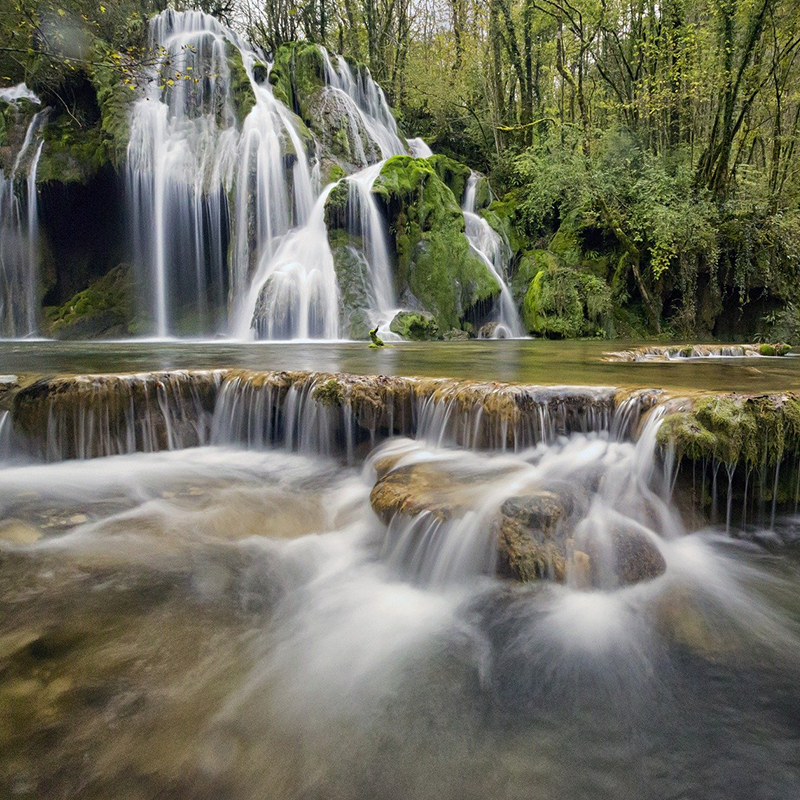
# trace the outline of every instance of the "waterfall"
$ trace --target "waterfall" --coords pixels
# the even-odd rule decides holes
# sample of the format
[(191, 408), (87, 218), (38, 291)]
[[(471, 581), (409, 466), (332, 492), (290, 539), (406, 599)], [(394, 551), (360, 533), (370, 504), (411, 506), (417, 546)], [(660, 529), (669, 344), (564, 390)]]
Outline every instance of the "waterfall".
[[(8, 173), (0, 169), (0, 330), (4, 337), (16, 338), (35, 335), (37, 331), (39, 300), (39, 226), (36, 178), (43, 142), (35, 140), (48, 113), (46, 109), (36, 113), (28, 124), (24, 140)], [(22, 84), (8, 89), (0, 90), (0, 99), (10, 103), (24, 100), (40, 104), (39, 99)]]
[(477, 176), (473, 171), (468, 180), (462, 205), (465, 223), (465, 231), (472, 250), (485, 264), (496, 279), (501, 288), (495, 311), (497, 324), (492, 334), (492, 338), (517, 338), (524, 335), (522, 323), (509, 287), (506, 281), (506, 267), (509, 257), (507, 245), (483, 217), (476, 213), (476, 204)]
[[(237, 338), (247, 338), (252, 327), (258, 339), (335, 339), (340, 337), (338, 284), (325, 221), (325, 203), (334, 186), (330, 185), (319, 194), (306, 224), (289, 233), (275, 253), (265, 252), (233, 329)], [(363, 254), (368, 266), (372, 324), (388, 323), (397, 311), (387, 237), (377, 201), (371, 190), (387, 158), (405, 153), (406, 149), (382, 91), (366, 72), (354, 75), (345, 58), (333, 60), (324, 48), (320, 48), (323, 59), (326, 88), (338, 99), (337, 110), (344, 117), (360, 170), (342, 180), (347, 182), (349, 215), (348, 232), (362, 237)]]
[(352, 462), (359, 447), (396, 435), (414, 437), (430, 446), (518, 452), (542, 443), (551, 444), (572, 433), (602, 433), (618, 440), (635, 437), (639, 421), (658, 400), (658, 393), (643, 391), (623, 394), (612, 388), (548, 387), (400, 377), (376, 377), (308, 372), (264, 372), (201, 370), (119, 375), (87, 375), (41, 380), (17, 392), (12, 413), (13, 426), (29, 444), (29, 454), (49, 460), (178, 449), (210, 443), (220, 445), (243, 444), (250, 448), (280, 446), (312, 453), (343, 456)]
[[(324, 60), (327, 90), (336, 94), (341, 101), (341, 109), (348, 122), (352, 141), (359, 146), (360, 164), (364, 166), (395, 155), (406, 154), (408, 149), (401, 139), (394, 119), (383, 92), (366, 71), (359, 71), (356, 78), (345, 58), (338, 58), (334, 67), (326, 48), (320, 48)], [(359, 130), (362, 126), (368, 136), (367, 149), (364, 149)]]
[(295, 229), (287, 235), (273, 255), (265, 254), (236, 325), (237, 338), (246, 338), (252, 326), (259, 339), (335, 339), (339, 337), (339, 299), (336, 275), (325, 222), (325, 204), (333, 185), (329, 185), (317, 198), (306, 225)]
[[(159, 338), (187, 330), (200, 334), (227, 331), (227, 305), (237, 309), (258, 261), (275, 253), (289, 230), (308, 221), (314, 201), (313, 176), (305, 145), (290, 111), (272, 95), (271, 88), (255, 80), (252, 69), (263, 56), (243, 43), (231, 30), (204, 13), (165, 11), (150, 22), (150, 48), (161, 55), (146, 93), (133, 105), (127, 172), (135, 254), (144, 304), (151, 317), (153, 331)], [(256, 101), (243, 120), (236, 102), (237, 78), (230, 66), (239, 62)]]

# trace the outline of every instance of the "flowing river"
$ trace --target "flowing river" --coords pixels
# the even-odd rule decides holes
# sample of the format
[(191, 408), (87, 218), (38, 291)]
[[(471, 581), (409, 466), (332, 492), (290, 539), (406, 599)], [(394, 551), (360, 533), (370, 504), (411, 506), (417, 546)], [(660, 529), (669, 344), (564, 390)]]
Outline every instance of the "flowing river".
[[(771, 515), (768, 504), (741, 526), (694, 519), (655, 440), (671, 401), (695, 390), (777, 391), (798, 388), (800, 361), (791, 357), (632, 364), (602, 362), (607, 344), (494, 341), (370, 349), (363, 345), (232, 345), (224, 343), (0, 344), (0, 370), (8, 374), (0, 428), (0, 797), (21, 798), (225, 800), (446, 799), (570, 800), (791, 798), (800, 789), (800, 525), (792, 501)], [(546, 531), (551, 517), (574, 548), (536, 565), (537, 580), (519, 580), (522, 567), (498, 545), (519, 520), (521, 497)], [(643, 561), (625, 562), (631, 546), (643, 548)], [(330, 377), (339, 372), (394, 378)]]

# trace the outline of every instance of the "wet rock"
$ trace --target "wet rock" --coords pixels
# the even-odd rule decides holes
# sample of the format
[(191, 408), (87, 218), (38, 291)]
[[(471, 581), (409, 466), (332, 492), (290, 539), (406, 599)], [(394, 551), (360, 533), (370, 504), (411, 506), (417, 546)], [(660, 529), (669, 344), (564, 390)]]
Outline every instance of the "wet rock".
[(498, 573), (502, 576), (525, 582), (538, 578), (550, 577), (559, 581), (565, 581), (568, 561), (572, 547), (572, 539), (559, 530), (559, 521), (565, 517), (565, 508), (561, 498), (549, 491), (541, 491), (536, 494), (510, 498), (503, 503), (500, 512), (500, 520), (497, 531), (498, 561)]
[(470, 337), (468, 332), (463, 330), (454, 328), (444, 333), (443, 339), (450, 341), (462, 341), (469, 340)]
[(589, 560), (589, 571), (592, 585), (603, 588), (615, 585), (629, 585), (658, 577), (666, 571), (666, 563), (659, 549), (645, 533), (630, 529), (616, 529), (611, 534), (608, 541), (603, 541), (594, 536), (582, 545)]
[(423, 311), (400, 311), (392, 320), (390, 324), (390, 330), (406, 339), (417, 341), (428, 341), (440, 338), (438, 325), (433, 314)]
[(21, 520), (15, 519), (8, 519), (0, 523), (0, 547), (5, 543), (17, 545), (22, 545), (33, 544), (41, 538), (42, 534), (39, 529)]
[(370, 496), (372, 508), (382, 521), (387, 524), (398, 514), (410, 518), (426, 512), (441, 521), (453, 518), (470, 506), (470, 493), (468, 487), (459, 484), (452, 474), (435, 464), (418, 463), (394, 468), (385, 461), (376, 463), (377, 472), (382, 475), (374, 486)]

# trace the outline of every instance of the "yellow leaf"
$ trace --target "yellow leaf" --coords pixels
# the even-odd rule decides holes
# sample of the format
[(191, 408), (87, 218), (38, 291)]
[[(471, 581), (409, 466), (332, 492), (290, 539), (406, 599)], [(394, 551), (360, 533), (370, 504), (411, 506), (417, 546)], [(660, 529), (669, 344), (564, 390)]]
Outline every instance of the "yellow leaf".
[(106, 9), (105, 6), (101, 5), (100, 4), (99, 9), (102, 12), (100, 13), (105, 13)]

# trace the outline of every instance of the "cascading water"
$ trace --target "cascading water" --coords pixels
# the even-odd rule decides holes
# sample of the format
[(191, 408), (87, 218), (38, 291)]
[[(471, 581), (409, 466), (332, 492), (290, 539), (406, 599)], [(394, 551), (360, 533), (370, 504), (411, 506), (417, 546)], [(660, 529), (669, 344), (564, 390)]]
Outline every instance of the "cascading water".
[(481, 258), (496, 279), (501, 289), (496, 304), (496, 323), (491, 338), (518, 338), (524, 335), (523, 326), (507, 281), (506, 268), (509, 258), (508, 247), (499, 235), (482, 216), (476, 213), (476, 201), (478, 176), (472, 172), (466, 186), (462, 206), (465, 223), (465, 232), (472, 250)]
[[(32, 336), (37, 333), (39, 310), (39, 220), (36, 175), (43, 144), (38, 135), (47, 114), (47, 109), (35, 113), (27, 127), (25, 137), (7, 174), (0, 166), (0, 335), (9, 338)], [(0, 90), (0, 99), (12, 103), (24, 100), (38, 105), (41, 101), (23, 84), (7, 89)]]
[[(326, 48), (321, 48), (325, 69), (325, 77), (328, 91), (332, 92), (340, 99), (342, 111), (347, 120), (352, 140), (355, 144), (359, 162), (363, 167), (396, 155), (405, 154), (408, 148), (401, 139), (394, 119), (383, 92), (366, 71), (359, 71), (355, 77), (350, 66), (344, 58), (338, 58), (335, 67)], [(366, 145), (363, 140), (362, 131), (366, 133)]]
[[(316, 202), (306, 225), (290, 233), (274, 255), (268, 254), (263, 258), (236, 327), (236, 336), (244, 339), (252, 326), (258, 338), (275, 339), (339, 338), (340, 334), (338, 285), (325, 220), (325, 203), (333, 185), (323, 190)], [(367, 74), (354, 75), (345, 59), (339, 57), (335, 66), (326, 50), (321, 47), (327, 91), (337, 99), (338, 112), (344, 117), (355, 161), (362, 169), (346, 178), (351, 215), (348, 221), (348, 231), (362, 238), (362, 252), (368, 266), (372, 324), (388, 323), (396, 310), (388, 245), (380, 212), (371, 189), (386, 159), (407, 152), (382, 91)]]
[[(259, 258), (272, 256), (289, 230), (309, 219), (314, 200), (313, 177), (305, 146), (289, 110), (253, 77), (253, 67), (260, 55), (242, 43), (232, 31), (203, 13), (164, 11), (150, 23), (150, 47), (163, 54), (146, 94), (133, 105), (128, 153), (128, 181), (137, 264), (142, 274), (141, 282), (149, 289), (145, 305), (151, 312), (154, 333), (161, 338), (188, 327), (201, 334), (227, 329), (226, 301), (237, 308)], [(242, 121), (236, 97), (231, 66), (239, 61), (256, 101)], [(293, 156), (288, 167), (286, 154), (291, 149)]]

